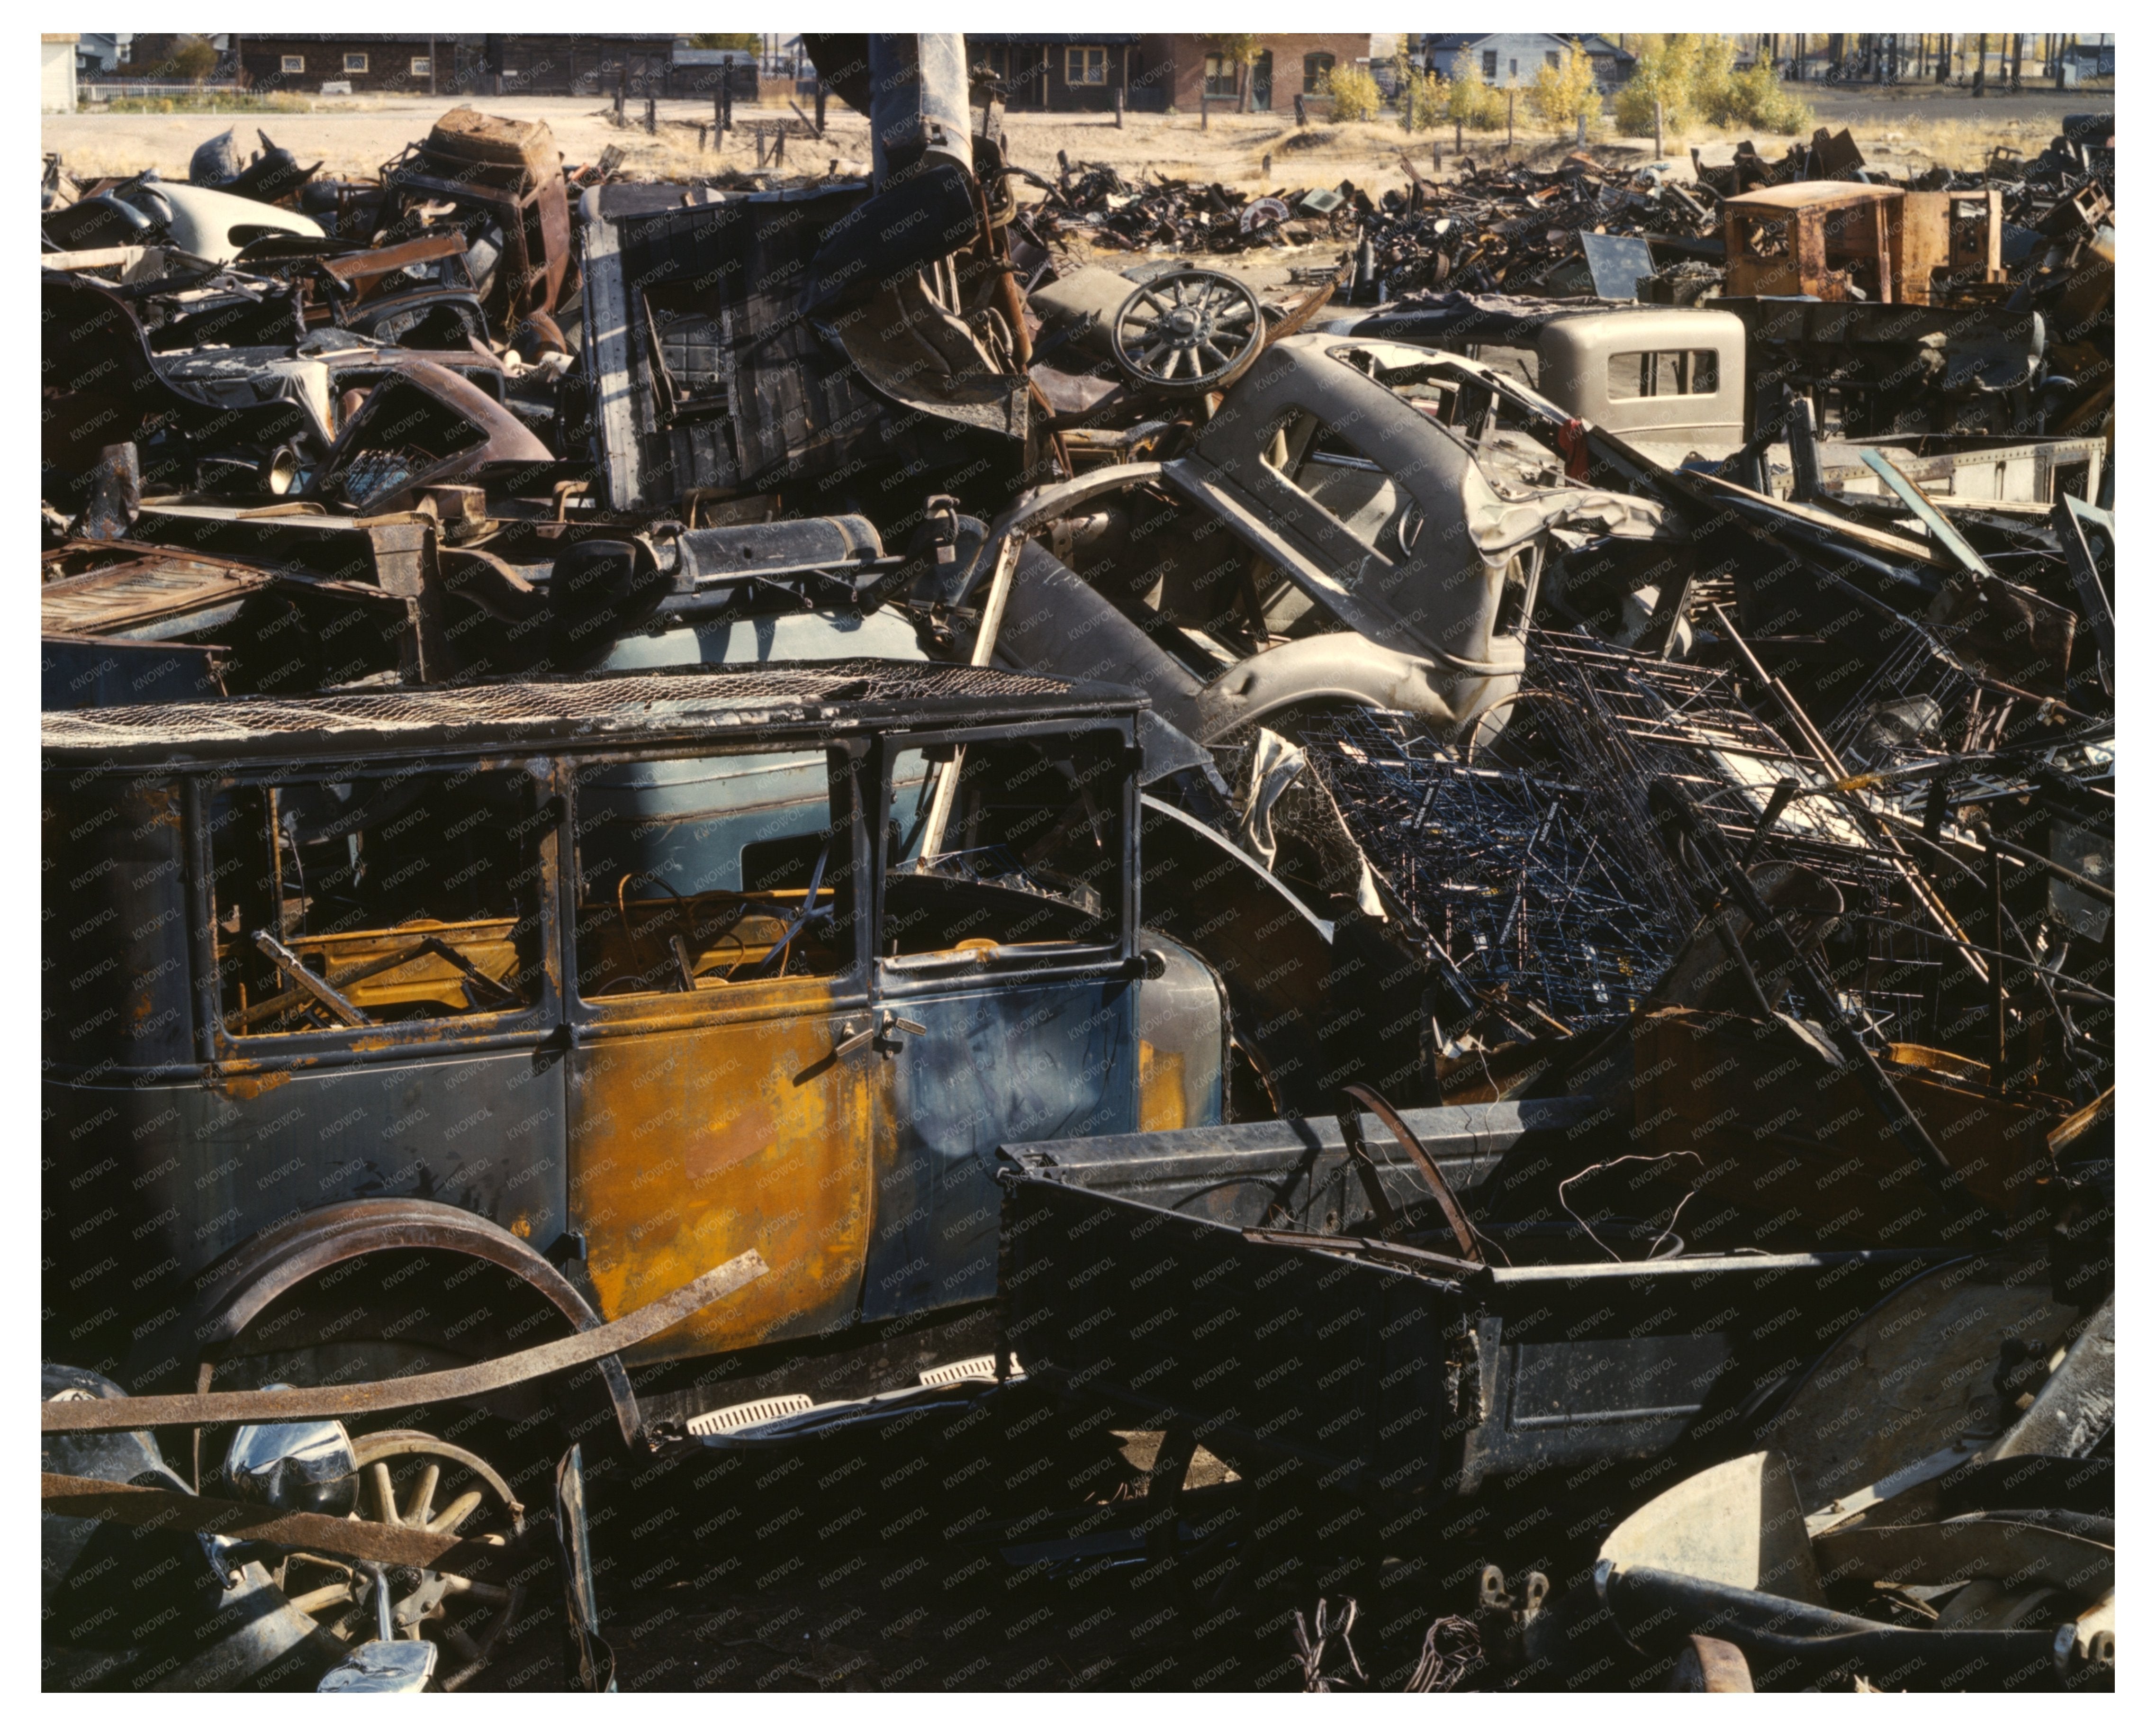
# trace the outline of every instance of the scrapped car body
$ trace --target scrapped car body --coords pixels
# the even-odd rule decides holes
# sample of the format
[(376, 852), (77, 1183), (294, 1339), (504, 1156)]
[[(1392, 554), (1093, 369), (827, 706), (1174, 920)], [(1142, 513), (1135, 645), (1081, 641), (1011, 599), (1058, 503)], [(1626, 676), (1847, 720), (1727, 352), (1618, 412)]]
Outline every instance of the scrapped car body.
[[(98, 710), (46, 716), (48, 1251), (86, 1264), (136, 1263), (124, 1302), (97, 1277), (53, 1317), (48, 1353), (122, 1363), (136, 1393), (269, 1347), (317, 1372), (326, 1361), (480, 1358), (536, 1327), (542, 1338), (636, 1309), (753, 1246), (770, 1274), (629, 1356), (664, 1362), (978, 1305), (995, 1292), (993, 1152), (1013, 1138), (1218, 1120), (1224, 1043), (1217, 983), (1196, 959), (1137, 925), (1137, 701), (1121, 692), (945, 666), (862, 662)], [(366, 1324), (294, 1308), (326, 1264), (415, 1246), (505, 1271), (508, 1291), (479, 1301), (424, 1280), (365, 1305)], [(963, 742), (967, 767), (946, 855), (918, 856), (924, 798)], [(1147, 1041), (1140, 979), (1159, 979), (1160, 1040)], [(617, 1369), (611, 1390), (626, 1431), (635, 1407)]]
[(1650, 541), (1663, 532), (1656, 504), (1569, 483), (1561, 456), (1502, 422), (1510, 408), (1486, 367), (1394, 344), (1301, 334), (1273, 343), (1244, 374), (1184, 457), (1100, 470), (1023, 499), (996, 522), (959, 598), (975, 593), (1003, 542), (1144, 486), (1166, 495), (1133, 499), (1079, 546), (1073, 582), (1037, 550), (1020, 562), (995, 651), (1002, 663), (1049, 669), (1078, 665), (1147, 690), (1163, 717), (1204, 743), (1291, 706), (1343, 702), (1414, 712), (1449, 734), (1501, 714), (1517, 689), (1543, 566), (1560, 537)]
[[(1589, 1098), (1409, 1109), (1399, 1118), (1418, 1144), (1374, 1127), (1353, 1148), (1337, 1122), (1311, 1118), (1010, 1147), (1003, 1172), (1005, 1331), (1030, 1374), (1106, 1398), (1147, 1425), (1184, 1424), (1246, 1475), (1286, 1465), (1349, 1498), (1468, 1497), (1509, 1479), (1661, 1456), (1695, 1431), (1711, 1433), (1788, 1369), (1791, 1330), (1830, 1337), (1905, 1277), (1961, 1252), (1928, 1247), (1849, 1252), (1655, 1254), (1671, 1237), (1626, 1243), (1637, 1256), (1620, 1260), (1573, 1218), (1502, 1229), (1479, 1221), (1505, 1172), (1568, 1157), (1613, 1130)], [(1467, 1247), (1445, 1217), (1461, 1210)]]
[(1536, 340), (1537, 392), (1560, 406), (1674, 467), (1690, 453), (1718, 460), (1743, 445), (1746, 372), (1743, 324), (1732, 315), (1708, 309), (1672, 309), (1658, 311), (1610, 311), (1553, 318)]

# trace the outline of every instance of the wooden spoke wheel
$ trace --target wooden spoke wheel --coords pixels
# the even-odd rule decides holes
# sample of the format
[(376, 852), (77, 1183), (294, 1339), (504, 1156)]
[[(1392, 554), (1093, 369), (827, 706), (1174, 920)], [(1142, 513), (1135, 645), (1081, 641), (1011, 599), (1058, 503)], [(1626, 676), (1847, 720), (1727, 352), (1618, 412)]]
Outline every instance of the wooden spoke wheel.
[[(502, 1544), (522, 1533), (523, 1513), (506, 1481), (483, 1459), (461, 1447), (414, 1430), (392, 1430), (354, 1437), (359, 1473), (359, 1504), (353, 1518)], [(519, 1606), (521, 1590), (445, 1572), (392, 1565), (384, 1569), (395, 1638), (434, 1641), (440, 1649), (436, 1682), (443, 1690), (456, 1691), (483, 1669)], [(356, 1644), (373, 1638), (377, 1621), (372, 1572), (331, 1557), (295, 1552), (280, 1580), (289, 1599), (337, 1639)]]
[(1138, 288), (1122, 305), (1116, 316), (1112, 347), (1117, 364), (1137, 385), (1173, 394), (1195, 395), (1225, 388), (1247, 368), (1264, 347), (1266, 324), (1255, 295), (1239, 280), (1219, 272), (1189, 269), (1170, 273)]

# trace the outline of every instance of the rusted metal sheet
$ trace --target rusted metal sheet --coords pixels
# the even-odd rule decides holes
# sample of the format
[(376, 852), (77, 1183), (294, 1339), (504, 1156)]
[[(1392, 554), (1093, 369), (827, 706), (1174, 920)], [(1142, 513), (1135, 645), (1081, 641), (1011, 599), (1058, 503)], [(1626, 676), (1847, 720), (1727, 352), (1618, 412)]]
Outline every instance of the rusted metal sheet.
[(44, 555), (39, 598), (44, 630), (72, 634), (142, 634), (146, 627), (178, 617), (199, 617), (203, 627), (229, 618), (217, 614), (275, 579), (269, 572), (241, 562), (119, 542), (73, 542)]

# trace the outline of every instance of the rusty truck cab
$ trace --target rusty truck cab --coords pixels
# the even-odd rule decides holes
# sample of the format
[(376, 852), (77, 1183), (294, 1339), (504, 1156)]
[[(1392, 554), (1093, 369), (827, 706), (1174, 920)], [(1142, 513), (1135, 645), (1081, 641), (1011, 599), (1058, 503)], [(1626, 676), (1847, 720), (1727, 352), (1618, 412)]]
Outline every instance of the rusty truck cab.
[[(752, 1246), (770, 1273), (629, 1356), (632, 1366), (744, 1350), (985, 1302), (996, 1290), (994, 1153), (998, 1142), (1218, 1119), (1224, 1033), (1212, 974), (1137, 922), (1137, 697), (1098, 686), (947, 666), (861, 661), (48, 713), (44, 718), (44, 1167), (48, 1357), (91, 1361), (135, 1386), (241, 1382), (343, 1371), (373, 1377), (432, 1359), (480, 1359), (630, 1312)], [(436, 1272), (358, 1297), (300, 1297), (367, 1252), (424, 1249), (487, 1262), (510, 1293), (483, 1301)], [(929, 802), (949, 773), (935, 855), (920, 855)], [(1152, 1015), (1182, 1029), (1142, 1036), (1139, 979)]]

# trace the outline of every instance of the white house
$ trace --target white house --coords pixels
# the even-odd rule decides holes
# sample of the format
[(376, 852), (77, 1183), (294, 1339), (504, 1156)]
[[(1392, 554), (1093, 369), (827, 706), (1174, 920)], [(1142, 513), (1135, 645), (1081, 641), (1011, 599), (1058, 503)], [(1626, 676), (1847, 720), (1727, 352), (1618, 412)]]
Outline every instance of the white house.
[(45, 112), (74, 112), (76, 107), (76, 54), (79, 33), (41, 33), (41, 110)]
[(1561, 65), (1568, 49), (1578, 45), (1594, 63), (1598, 85), (1607, 90), (1629, 78), (1635, 58), (1599, 36), (1573, 38), (1551, 33), (1453, 33), (1423, 34), (1415, 39), (1424, 67), (1445, 77), (1452, 76), (1462, 53), (1480, 72), (1484, 84), (1500, 89), (1524, 88), (1533, 84), (1538, 68)]

